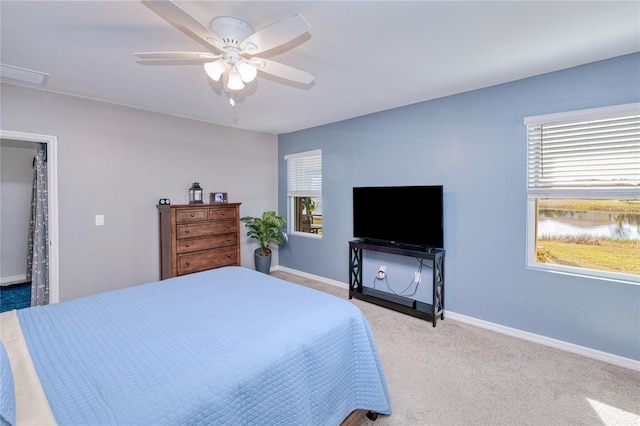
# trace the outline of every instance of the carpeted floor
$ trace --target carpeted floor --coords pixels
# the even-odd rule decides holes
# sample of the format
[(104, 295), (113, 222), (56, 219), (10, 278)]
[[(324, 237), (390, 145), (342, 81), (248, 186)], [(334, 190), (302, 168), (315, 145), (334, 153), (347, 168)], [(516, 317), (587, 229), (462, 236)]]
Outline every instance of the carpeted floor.
[[(353, 298), (353, 303), (360, 308), (370, 323), (380, 354), (392, 403), (392, 416), (379, 416), (375, 423), (365, 419), (360, 426), (485, 425), (601, 425), (640, 426), (640, 372), (561, 350), (509, 336), (446, 318), (434, 328), (428, 322)], [(276, 270), (274, 276), (347, 299), (347, 289)]]
[(4, 312), (12, 310), (25, 308), (30, 306), (31, 300), (31, 284), (29, 281), (28, 283), (8, 285), (8, 286), (0, 286), (0, 312)]

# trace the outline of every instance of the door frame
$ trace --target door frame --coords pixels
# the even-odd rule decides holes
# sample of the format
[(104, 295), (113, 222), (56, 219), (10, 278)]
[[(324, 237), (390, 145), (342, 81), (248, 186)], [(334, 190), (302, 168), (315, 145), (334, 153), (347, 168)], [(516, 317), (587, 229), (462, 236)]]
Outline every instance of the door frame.
[(0, 139), (7, 139), (17, 141), (42, 143), (46, 144), (47, 148), (48, 190), (48, 230), (49, 248), (48, 252), (49, 260), (49, 303), (55, 303), (59, 302), (59, 238), (58, 205), (57, 156), (57, 137), (52, 135), (46, 135), (6, 130), (0, 129)]

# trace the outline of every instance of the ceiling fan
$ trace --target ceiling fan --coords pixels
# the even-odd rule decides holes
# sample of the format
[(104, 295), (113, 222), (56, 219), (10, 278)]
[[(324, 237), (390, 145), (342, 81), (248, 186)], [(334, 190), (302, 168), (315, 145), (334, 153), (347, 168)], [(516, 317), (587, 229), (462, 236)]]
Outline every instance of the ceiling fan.
[[(143, 52), (133, 54), (146, 62), (153, 61), (161, 62), (168, 61), (194, 61), (203, 62), (205, 71), (212, 80), (219, 81), (222, 77), (225, 89), (232, 92), (240, 90), (256, 78), (258, 71), (303, 84), (311, 84), (315, 77), (309, 73), (275, 61), (254, 56), (255, 55), (278, 47), (307, 32), (310, 26), (303, 16), (298, 14), (276, 22), (256, 32), (250, 25), (241, 19), (225, 16), (213, 18), (207, 28), (174, 2), (164, 0), (141, 0), (149, 7), (170, 23), (200, 42), (204, 41), (212, 52), (183, 52), (170, 51), (160, 52)], [(232, 96), (229, 101), (234, 104)]]

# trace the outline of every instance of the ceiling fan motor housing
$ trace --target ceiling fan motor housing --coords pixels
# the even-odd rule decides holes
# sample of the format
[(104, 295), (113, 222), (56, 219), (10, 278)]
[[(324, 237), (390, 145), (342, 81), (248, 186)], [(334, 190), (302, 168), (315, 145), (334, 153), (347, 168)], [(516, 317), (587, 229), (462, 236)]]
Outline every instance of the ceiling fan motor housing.
[(240, 48), (240, 43), (254, 33), (253, 29), (249, 24), (242, 20), (236, 18), (225, 16), (217, 17), (211, 20), (210, 25), (210, 30), (221, 39), (225, 46)]

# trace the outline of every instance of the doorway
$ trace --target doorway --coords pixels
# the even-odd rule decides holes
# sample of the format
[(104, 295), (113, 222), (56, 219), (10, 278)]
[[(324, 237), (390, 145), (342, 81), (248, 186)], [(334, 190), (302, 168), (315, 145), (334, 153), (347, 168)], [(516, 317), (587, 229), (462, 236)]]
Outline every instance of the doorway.
[(0, 130), (0, 139), (5, 140), (10, 140), (18, 143), (23, 142), (26, 144), (41, 143), (46, 144), (47, 150), (47, 158), (48, 168), (47, 172), (48, 186), (48, 237), (49, 251), (48, 249), (49, 263), (49, 303), (55, 303), (59, 302), (59, 256), (58, 203), (57, 164), (57, 137), (55, 136), (29, 133), (5, 130)]

